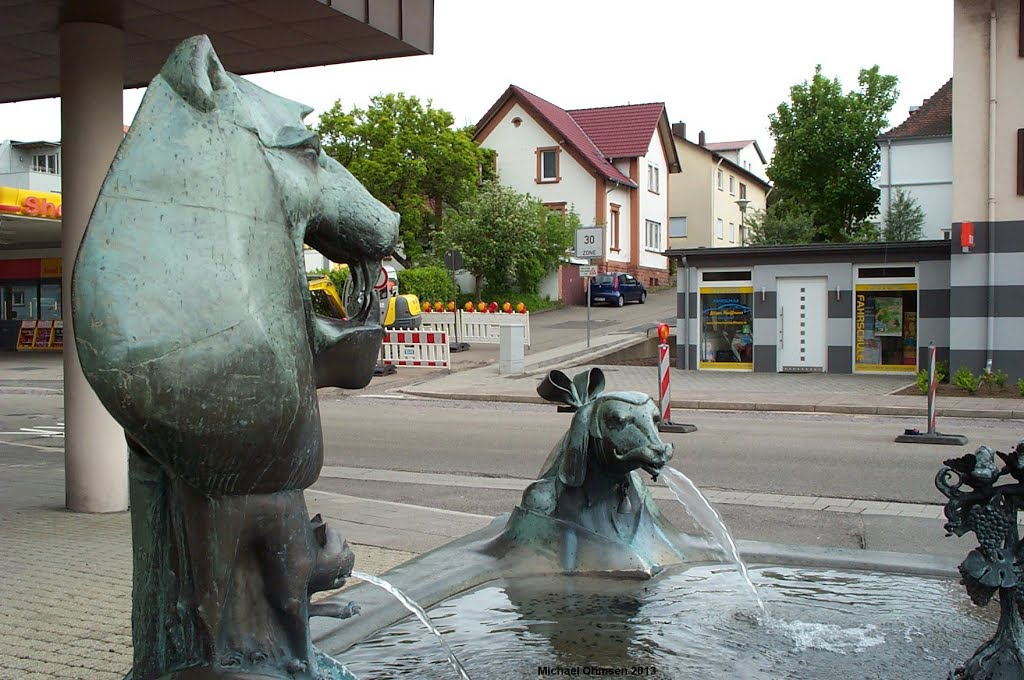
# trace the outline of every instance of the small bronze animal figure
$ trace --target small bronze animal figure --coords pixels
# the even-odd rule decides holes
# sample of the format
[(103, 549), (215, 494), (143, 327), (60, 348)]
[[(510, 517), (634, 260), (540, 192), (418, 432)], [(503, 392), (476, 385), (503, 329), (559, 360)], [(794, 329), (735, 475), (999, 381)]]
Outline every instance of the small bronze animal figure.
[(681, 541), (672, 539), (680, 534), (663, 519), (638, 473), (645, 470), (654, 480), (673, 455), (672, 446), (662, 441), (657, 429), (658, 410), (650, 396), (637, 392), (604, 392), (605, 378), (597, 367), (571, 378), (559, 370), (551, 371), (537, 389), (543, 398), (567, 406), (575, 413), (568, 431), (547, 458), (540, 478), (529, 486), (504, 531), (489, 549), (503, 553), (522, 545), (557, 561), (562, 572), (571, 573), (609, 571), (640, 572), (649, 575), (682, 557)]

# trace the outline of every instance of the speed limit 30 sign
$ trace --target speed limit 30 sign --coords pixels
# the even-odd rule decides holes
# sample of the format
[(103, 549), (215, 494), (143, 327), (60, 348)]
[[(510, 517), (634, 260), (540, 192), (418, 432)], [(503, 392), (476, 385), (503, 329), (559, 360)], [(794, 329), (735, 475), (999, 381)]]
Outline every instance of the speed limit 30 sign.
[(590, 259), (603, 257), (604, 253), (604, 229), (601, 227), (585, 227), (577, 229), (575, 233), (576, 237), (575, 252), (576, 257)]

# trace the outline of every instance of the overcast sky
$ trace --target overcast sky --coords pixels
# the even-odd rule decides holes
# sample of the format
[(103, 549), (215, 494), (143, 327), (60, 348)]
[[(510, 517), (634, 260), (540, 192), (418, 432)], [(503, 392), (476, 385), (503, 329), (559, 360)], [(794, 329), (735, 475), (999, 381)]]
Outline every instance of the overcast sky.
[[(691, 141), (704, 129), (710, 142), (754, 138), (769, 152), (768, 116), (788, 95), (790, 86), (811, 78), (818, 62), (827, 76), (840, 78), (845, 90), (854, 89), (859, 69), (879, 63), (883, 73), (899, 77), (901, 96), (889, 118), (893, 126), (905, 119), (909, 108), (931, 95), (952, 75), (952, 0), (860, 0), (854, 3), (811, 0), (700, 2), (693, 0), (517, 0), (513, 3), (472, 0), (435, 0), (435, 51), (433, 55), (256, 75), (250, 77), (264, 88), (315, 107), (308, 123), (339, 99), (345, 108), (366, 105), (373, 94), (404, 91), (452, 112), (458, 124), (476, 123), (511, 82), (566, 109), (665, 101), (671, 122), (686, 121)], [(56, 99), (0, 105), (0, 139), (60, 139), (59, 104)], [(144, 91), (125, 92), (125, 123), (130, 122)]]

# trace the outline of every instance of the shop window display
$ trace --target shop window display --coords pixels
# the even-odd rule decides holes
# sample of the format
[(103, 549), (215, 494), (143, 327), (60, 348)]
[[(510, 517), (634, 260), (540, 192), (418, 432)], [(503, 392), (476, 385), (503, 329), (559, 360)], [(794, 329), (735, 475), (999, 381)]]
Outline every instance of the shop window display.
[(753, 370), (753, 322), (752, 307), (753, 289), (749, 287), (700, 288), (701, 320), (701, 345), (700, 368)]
[(896, 372), (917, 372), (917, 284), (858, 284), (856, 288), (855, 313), (855, 366), (857, 371)]

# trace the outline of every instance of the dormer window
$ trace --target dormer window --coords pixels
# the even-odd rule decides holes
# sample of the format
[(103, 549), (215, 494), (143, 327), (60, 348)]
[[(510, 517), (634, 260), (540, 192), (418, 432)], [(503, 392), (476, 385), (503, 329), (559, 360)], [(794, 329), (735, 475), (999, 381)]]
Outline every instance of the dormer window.
[(548, 147), (536, 149), (537, 163), (537, 170), (536, 183), (555, 183), (560, 181), (559, 164), (560, 147)]

